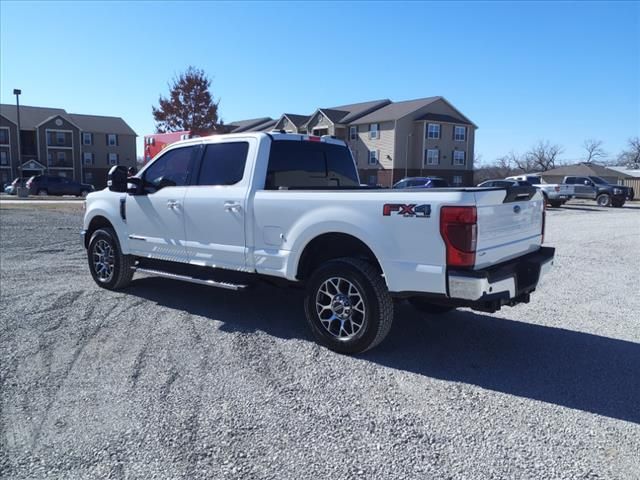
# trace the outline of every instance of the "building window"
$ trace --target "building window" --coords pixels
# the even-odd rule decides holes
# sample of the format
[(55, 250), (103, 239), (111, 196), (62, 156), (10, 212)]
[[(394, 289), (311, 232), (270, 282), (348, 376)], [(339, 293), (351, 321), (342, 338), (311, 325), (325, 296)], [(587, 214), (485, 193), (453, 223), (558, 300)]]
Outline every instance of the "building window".
[(60, 177), (66, 178), (67, 177), (67, 173), (65, 172), (59, 172), (58, 175)]
[(85, 172), (85, 181), (89, 183), (93, 182), (93, 172)]
[(6, 151), (0, 151), (0, 165), (8, 165), (8, 156)]
[(64, 152), (57, 152), (57, 158), (58, 162), (65, 162), (66, 158), (66, 153)]
[(65, 143), (65, 133), (60, 131), (57, 131), (56, 134), (56, 143), (59, 145), (64, 145)]
[(9, 130), (5, 128), (1, 128), (0, 131), (0, 144), (4, 145), (8, 145), (9, 143)]
[(369, 152), (369, 156), (368, 161), (369, 165), (376, 165), (378, 162), (378, 151), (376, 150), (372, 150), (370, 151)]
[(455, 126), (454, 129), (454, 140), (457, 141), (465, 141), (466, 139), (466, 127), (462, 126)]
[(460, 185), (463, 183), (461, 175), (454, 175), (453, 178), (453, 182), (452, 180), (453, 185)]
[(425, 152), (425, 157), (424, 161), (425, 165), (438, 165), (439, 163), (439, 149), (427, 149)]
[(53, 157), (51, 153), (47, 153), (47, 159), (48, 163), (52, 163), (51, 162), (53, 159)]
[(434, 139), (439, 139), (440, 137), (440, 124), (433, 124), (429, 123), (427, 129), (427, 138)]
[(117, 165), (118, 163), (118, 154), (114, 153), (109, 153), (108, 156), (108, 161), (109, 165)]
[(86, 145), (92, 145), (92, 135), (91, 133), (83, 132), (83, 144)]
[(457, 150), (453, 151), (453, 165), (465, 165), (465, 152), (460, 150)]
[(375, 123), (369, 125), (369, 138), (372, 139), (378, 139), (379, 137), (379, 124)]
[(350, 134), (350, 140), (356, 140), (357, 138), (357, 134), (358, 130), (357, 126), (351, 126), (349, 130)]
[(89, 152), (84, 152), (83, 155), (83, 160), (85, 165), (92, 165), (93, 163), (93, 153)]
[(107, 137), (107, 145), (110, 146), (117, 146), (117, 135), (115, 134), (108, 134)]

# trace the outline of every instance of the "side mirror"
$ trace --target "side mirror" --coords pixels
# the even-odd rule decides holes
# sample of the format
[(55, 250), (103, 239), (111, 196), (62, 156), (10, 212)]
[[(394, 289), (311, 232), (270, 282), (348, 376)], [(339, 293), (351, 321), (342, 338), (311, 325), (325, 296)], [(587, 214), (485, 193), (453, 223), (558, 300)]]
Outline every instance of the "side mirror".
[(138, 170), (135, 166), (132, 166), (128, 168), (128, 175), (131, 177), (137, 174)]
[(127, 192), (127, 179), (128, 175), (126, 166), (116, 165), (111, 168), (108, 173), (107, 185), (110, 191), (119, 192)]

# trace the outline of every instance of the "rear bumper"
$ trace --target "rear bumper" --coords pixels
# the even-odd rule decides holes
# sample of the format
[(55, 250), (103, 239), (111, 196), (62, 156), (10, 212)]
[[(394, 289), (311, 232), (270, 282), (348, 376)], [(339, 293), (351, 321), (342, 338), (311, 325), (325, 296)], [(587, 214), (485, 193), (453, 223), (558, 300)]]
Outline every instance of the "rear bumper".
[(448, 298), (446, 303), (453, 303), (459, 306), (465, 306), (484, 311), (494, 311), (505, 305), (513, 306), (518, 303), (528, 303), (530, 294), (534, 291), (542, 279), (550, 270), (553, 264), (555, 249), (550, 247), (542, 247), (537, 251), (482, 270), (464, 271), (453, 270), (448, 272), (447, 280), (448, 286)]

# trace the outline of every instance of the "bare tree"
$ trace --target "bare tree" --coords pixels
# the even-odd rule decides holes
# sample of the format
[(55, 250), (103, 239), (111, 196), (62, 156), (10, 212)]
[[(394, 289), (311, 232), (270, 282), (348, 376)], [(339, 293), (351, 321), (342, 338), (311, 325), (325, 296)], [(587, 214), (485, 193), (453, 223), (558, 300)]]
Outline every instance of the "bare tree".
[(628, 147), (619, 154), (618, 159), (618, 163), (625, 165), (633, 165), (640, 164), (640, 137), (632, 137), (628, 139), (627, 145)]
[(524, 159), (518, 167), (521, 168), (526, 167), (527, 171), (545, 171), (556, 168), (557, 158), (564, 150), (560, 145), (552, 144), (548, 141), (540, 141), (535, 145), (525, 154)]
[(596, 162), (606, 157), (606, 153), (602, 147), (604, 141), (593, 139), (586, 139), (583, 143), (583, 147), (587, 154), (585, 160), (587, 163)]

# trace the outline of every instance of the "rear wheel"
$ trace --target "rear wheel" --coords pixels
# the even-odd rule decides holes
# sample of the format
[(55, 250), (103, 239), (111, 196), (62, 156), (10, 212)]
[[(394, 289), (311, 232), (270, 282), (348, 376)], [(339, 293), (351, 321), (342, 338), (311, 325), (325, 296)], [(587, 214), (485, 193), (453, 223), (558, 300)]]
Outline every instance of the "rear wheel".
[(549, 203), (553, 208), (558, 208), (562, 206), (563, 202), (558, 200), (550, 200)]
[(134, 261), (134, 257), (122, 253), (115, 231), (109, 227), (96, 230), (92, 235), (87, 252), (89, 266), (93, 279), (100, 287), (112, 290), (116, 290), (127, 286), (133, 277), (134, 272), (132, 268)]
[(423, 313), (430, 314), (443, 314), (455, 310), (455, 307), (448, 306), (435, 304), (426, 300), (426, 299), (419, 297), (412, 297), (407, 300), (415, 309)]
[(611, 196), (608, 194), (604, 193), (599, 195), (596, 199), (597, 204), (602, 207), (607, 207), (611, 206)]
[(352, 354), (364, 352), (382, 342), (390, 330), (393, 318), (393, 302), (386, 285), (380, 273), (372, 264), (359, 259), (343, 258), (330, 261), (320, 267), (313, 273), (306, 286), (305, 305), (306, 318), (313, 335), (319, 343), (339, 353)]
[(37, 193), (38, 196), (46, 196), (48, 195), (48, 191), (45, 189), (39, 189)]

